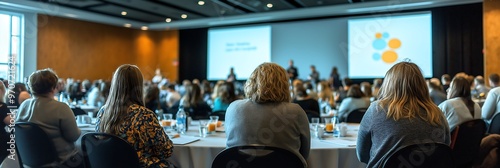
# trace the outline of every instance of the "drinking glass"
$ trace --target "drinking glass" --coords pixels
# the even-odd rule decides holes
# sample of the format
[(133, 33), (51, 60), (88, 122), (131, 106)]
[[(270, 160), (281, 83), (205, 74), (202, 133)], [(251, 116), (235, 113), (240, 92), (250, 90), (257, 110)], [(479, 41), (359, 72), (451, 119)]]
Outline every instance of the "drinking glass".
[(199, 120), (199, 136), (203, 138), (207, 136), (208, 130), (208, 122), (210, 121), (206, 120)]
[(208, 126), (208, 133), (210, 133), (210, 134), (215, 132), (217, 127), (219, 116), (210, 116), (210, 120)]
[(171, 114), (163, 114), (163, 118), (160, 122), (161, 126), (163, 127), (165, 131), (170, 131), (168, 130), (172, 129), (172, 119), (173, 115)]
[(315, 118), (311, 118), (311, 127), (314, 129), (316, 129), (317, 125), (318, 126), (320, 119), (321, 118), (313, 117)]
[(333, 118), (326, 118), (324, 119), (325, 123), (325, 131), (328, 132), (333, 132), (334, 127)]

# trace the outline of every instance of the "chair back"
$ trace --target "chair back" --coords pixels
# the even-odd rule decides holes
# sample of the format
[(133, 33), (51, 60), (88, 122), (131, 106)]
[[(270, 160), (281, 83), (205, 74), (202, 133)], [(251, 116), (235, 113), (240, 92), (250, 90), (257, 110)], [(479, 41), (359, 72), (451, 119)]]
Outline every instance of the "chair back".
[(497, 112), (493, 117), (491, 121), (489, 126), (488, 133), (493, 134), (500, 134), (500, 112)]
[(360, 123), (367, 109), (368, 108), (360, 108), (355, 110), (354, 110), (348, 113), (346, 118), (345, 122), (352, 123)]
[(112, 167), (129, 168), (136, 168), (140, 167), (139, 160), (136, 152), (134, 148), (124, 140), (116, 136), (110, 134), (104, 133), (86, 133), (81, 140), (81, 145), (84, 156), (85, 162), (87, 168), (108, 168)]
[(398, 167), (419, 168), (453, 168), (453, 161), (451, 148), (448, 145), (440, 143), (425, 143), (423, 144), (415, 144), (400, 148), (388, 156), (385, 160), (383, 164), (383, 168), (394, 168)]
[(219, 153), (216, 157), (212, 163), (212, 168), (224, 168), (228, 167), (249, 168), (305, 168), (305, 165), (302, 161), (299, 156), (290, 151), (281, 148), (268, 146), (258, 145), (250, 145), (246, 146), (240, 146), (228, 148)]
[(59, 158), (52, 140), (48, 136), (44, 130), (40, 128), (37, 124), (28, 122), (16, 122), (15, 127), (15, 132), (14, 132), (16, 139), (16, 145), (18, 153), (18, 157), (20, 161), (20, 165), (26, 165), (30, 167), (56, 166), (60, 164)]
[(470, 167), (478, 158), (479, 153), (480, 149), (480, 144), (482, 139), (485, 135), (486, 130), (486, 126), (485, 122), (481, 119), (475, 119), (463, 123), (457, 126), (452, 133), (451, 142), (450, 148), (451, 147), (454, 160), (456, 167)]

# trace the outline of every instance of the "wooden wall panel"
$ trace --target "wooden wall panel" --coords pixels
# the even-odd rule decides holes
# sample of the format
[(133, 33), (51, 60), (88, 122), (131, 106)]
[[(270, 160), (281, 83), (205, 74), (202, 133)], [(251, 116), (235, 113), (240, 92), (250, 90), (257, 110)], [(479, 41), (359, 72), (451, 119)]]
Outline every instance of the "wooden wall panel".
[[(146, 31), (82, 21), (44, 15), (40, 15), (48, 22), (38, 29), (37, 69), (50, 68), (54, 69), (61, 78), (66, 78), (71, 77), (77, 79), (111, 79), (112, 74), (115, 69), (122, 64), (137, 64), (143, 73), (145, 79), (150, 80), (154, 74), (154, 69), (159, 66), (160, 60), (170, 59), (174, 60), (178, 59), (178, 31)], [(177, 67), (170, 64), (165, 64), (161, 70), (168, 72), (174, 72), (168, 76), (173, 80), (177, 80)]]
[(484, 69), (486, 80), (490, 74), (495, 73), (500, 74), (500, 14), (500, 1), (496, 0), (483, 0), (483, 19), (484, 41), (484, 65), (485, 69)]

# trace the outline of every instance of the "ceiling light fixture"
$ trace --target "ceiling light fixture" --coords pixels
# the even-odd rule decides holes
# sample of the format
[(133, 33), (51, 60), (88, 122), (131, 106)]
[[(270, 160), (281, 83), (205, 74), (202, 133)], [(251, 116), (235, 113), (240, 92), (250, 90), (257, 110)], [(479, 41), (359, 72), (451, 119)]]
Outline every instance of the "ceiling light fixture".
[(269, 8), (272, 8), (273, 6), (273, 4), (272, 3), (268, 3), (266, 6)]
[(171, 18), (166, 18), (165, 21), (166, 22), (168, 23), (172, 21)]
[(188, 17), (187, 14), (183, 14), (182, 13), (181, 18), (186, 19)]
[(132, 26), (131, 24), (127, 23), (123, 25), (125, 26), (123, 27), (128, 27), (128, 28)]
[(143, 26), (142, 25), (141, 30), (148, 30), (148, 27), (147, 26)]
[(124, 16), (128, 14), (127, 13), (126, 11), (122, 11), (121, 14), (122, 15)]
[(203, 4), (204, 6), (205, 2), (201, 0), (199, 2), (198, 0), (198, 5), (202, 6)]

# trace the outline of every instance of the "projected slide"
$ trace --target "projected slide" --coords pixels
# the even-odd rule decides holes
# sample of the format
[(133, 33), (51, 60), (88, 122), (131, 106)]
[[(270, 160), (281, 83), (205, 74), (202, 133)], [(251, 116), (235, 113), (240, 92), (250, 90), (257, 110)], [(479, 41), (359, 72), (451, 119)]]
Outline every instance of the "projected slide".
[(208, 32), (208, 57), (207, 76), (208, 80), (222, 80), (226, 79), (230, 68), (233, 67), (238, 80), (246, 80), (254, 69), (260, 64), (264, 62), (270, 62), (271, 58), (270, 53), (271, 30), (271, 26), (254, 26), (252, 27), (226, 28), (224, 29), (210, 29)]
[(383, 77), (389, 68), (393, 65), (403, 60), (408, 59), (412, 62), (417, 64), (422, 70), (424, 77), (432, 77), (432, 53), (431, 20), (431, 12), (417, 14), (394, 16), (348, 19), (348, 73), (350, 78), (376, 78)]

